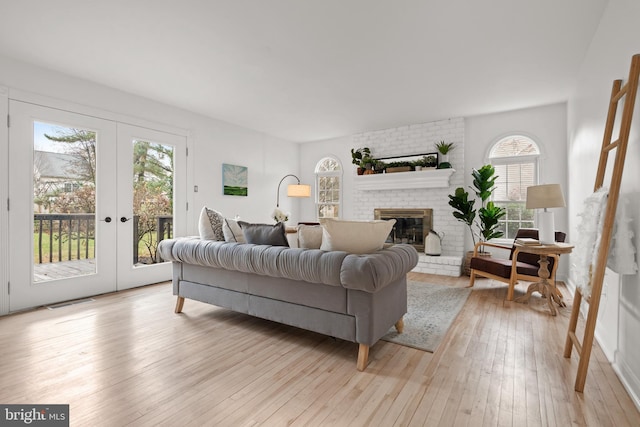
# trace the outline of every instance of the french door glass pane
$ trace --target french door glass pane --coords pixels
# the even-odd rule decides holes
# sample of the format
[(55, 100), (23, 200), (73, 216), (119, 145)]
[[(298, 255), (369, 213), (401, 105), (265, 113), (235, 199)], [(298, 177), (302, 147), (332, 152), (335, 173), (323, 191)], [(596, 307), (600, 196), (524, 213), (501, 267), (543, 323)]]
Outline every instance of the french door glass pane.
[(96, 155), (97, 135), (95, 131), (39, 122), (34, 122), (33, 161), (33, 207), (34, 211), (33, 242), (34, 282), (41, 282), (96, 273), (95, 244), (96, 169)]
[(137, 266), (153, 264), (164, 261), (158, 257), (157, 251), (158, 243), (162, 240), (173, 236), (173, 194), (174, 172), (174, 147), (157, 143), (141, 140), (133, 140), (133, 225), (134, 229), (133, 238), (133, 265)]

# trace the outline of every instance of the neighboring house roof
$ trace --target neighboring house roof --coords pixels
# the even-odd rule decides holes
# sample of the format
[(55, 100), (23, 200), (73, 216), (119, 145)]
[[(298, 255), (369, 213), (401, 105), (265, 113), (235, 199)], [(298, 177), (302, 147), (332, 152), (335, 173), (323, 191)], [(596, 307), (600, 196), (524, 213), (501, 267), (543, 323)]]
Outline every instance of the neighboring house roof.
[(34, 171), (41, 179), (52, 178), (75, 180), (81, 180), (82, 178), (78, 173), (78, 165), (77, 167), (78, 157), (70, 154), (42, 151), (34, 150)]

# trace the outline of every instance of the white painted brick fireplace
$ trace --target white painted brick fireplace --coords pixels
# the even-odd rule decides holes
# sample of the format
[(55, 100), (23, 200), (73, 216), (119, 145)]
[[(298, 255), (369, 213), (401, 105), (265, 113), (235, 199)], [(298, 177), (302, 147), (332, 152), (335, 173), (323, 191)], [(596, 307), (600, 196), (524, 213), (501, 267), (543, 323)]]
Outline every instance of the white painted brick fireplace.
[[(353, 195), (355, 220), (373, 220), (374, 208), (433, 208), (433, 229), (444, 236), (442, 243), (442, 257), (429, 257), (422, 254), (420, 262), (414, 271), (418, 271), (459, 277), (461, 261), (464, 255), (464, 226), (453, 217), (448, 197), (458, 186), (464, 186), (464, 118), (456, 118), (446, 120), (362, 133), (353, 136), (353, 147), (369, 147), (374, 158), (399, 156), (433, 152), (437, 151), (434, 144), (442, 140), (455, 143), (455, 148), (449, 154), (449, 160), (456, 172), (451, 176), (448, 188), (430, 188), (365, 191), (356, 188)], [(425, 171), (412, 173), (430, 173)]]

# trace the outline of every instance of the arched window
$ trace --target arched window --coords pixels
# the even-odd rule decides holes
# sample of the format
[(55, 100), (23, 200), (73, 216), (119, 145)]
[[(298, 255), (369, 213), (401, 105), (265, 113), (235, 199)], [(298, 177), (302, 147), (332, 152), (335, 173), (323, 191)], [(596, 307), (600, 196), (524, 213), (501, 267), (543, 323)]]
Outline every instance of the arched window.
[(318, 162), (315, 169), (316, 181), (316, 210), (318, 219), (325, 218), (339, 218), (341, 215), (341, 210), (342, 194), (341, 190), (342, 168), (341, 163), (336, 158), (330, 157), (325, 157)]
[(499, 223), (505, 238), (514, 239), (518, 228), (534, 228), (534, 211), (525, 209), (527, 187), (538, 184), (538, 161), (540, 154), (539, 146), (530, 138), (522, 135), (511, 135), (501, 139), (492, 146), (489, 155), (489, 161), (495, 168), (497, 177), (496, 188), (493, 194), (493, 200), (495, 204), (506, 209), (507, 214)]

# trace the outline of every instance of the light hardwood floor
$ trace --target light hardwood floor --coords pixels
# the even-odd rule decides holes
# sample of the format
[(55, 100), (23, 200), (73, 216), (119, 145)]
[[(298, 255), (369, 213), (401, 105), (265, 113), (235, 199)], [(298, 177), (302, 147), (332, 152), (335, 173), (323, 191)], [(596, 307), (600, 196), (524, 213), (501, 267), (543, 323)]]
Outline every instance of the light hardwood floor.
[[(41, 309), (0, 318), (0, 403), (70, 404), (71, 426), (217, 426), (279, 425), (480, 426), (640, 426), (640, 416), (600, 349), (594, 348), (584, 395), (573, 391), (578, 358), (564, 359), (562, 353), (571, 305), (560, 309), (557, 317), (549, 316), (545, 302), (534, 296), (528, 305), (502, 303), (507, 289), (503, 284), (480, 278), (463, 309), (435, 354), (381, 341), (371, 348), (369, 365), (365, 372), (356, 371), (357, 345), (187, 300), (182, 315), (173, 314), (175, 301), (168, 283), (97, 297), (95, 301), (51, 310)], [(411, 273), (409, 279), (453, 286), (466, 286), (468, 278), (449, 278)], [(522, 294), (527, 285), (519, 285), (516, 292)]]

